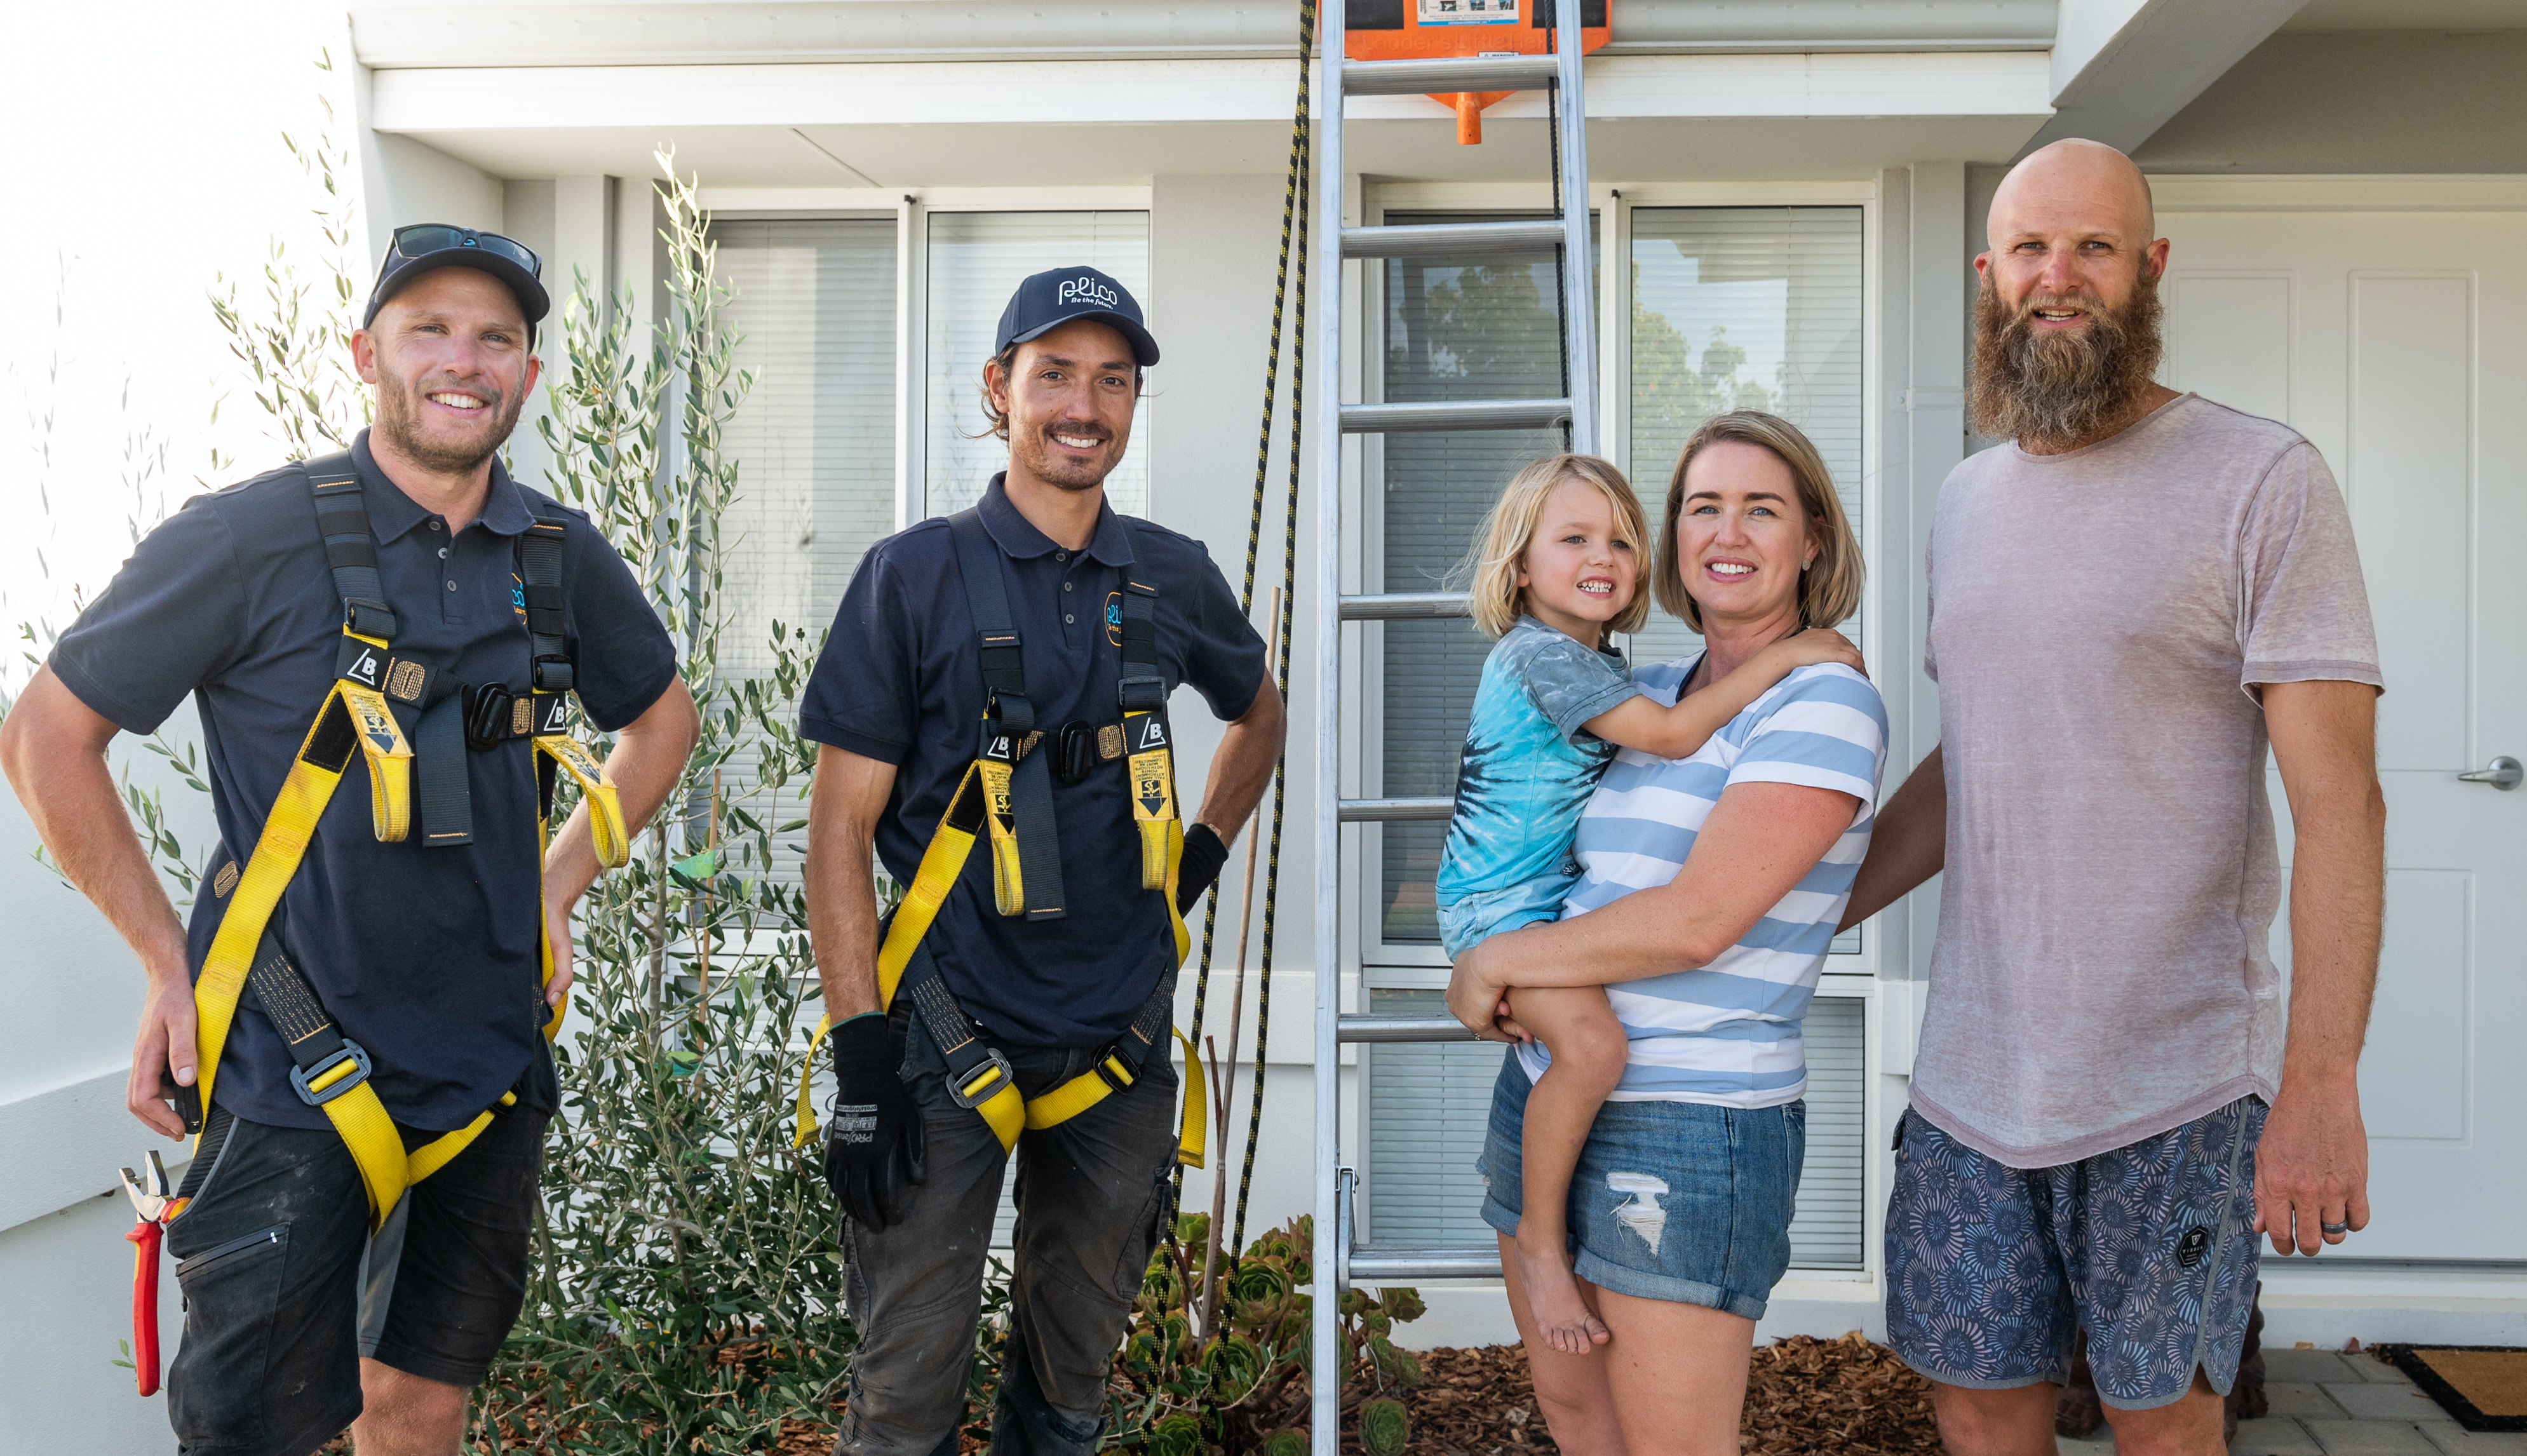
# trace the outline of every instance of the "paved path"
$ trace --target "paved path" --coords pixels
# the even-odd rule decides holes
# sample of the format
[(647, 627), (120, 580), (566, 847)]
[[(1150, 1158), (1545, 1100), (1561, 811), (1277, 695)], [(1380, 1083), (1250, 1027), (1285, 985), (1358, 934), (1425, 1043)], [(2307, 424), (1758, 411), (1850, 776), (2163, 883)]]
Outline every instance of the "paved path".
[[(2527, 1456), (2527, 1433), (2477, 1433), (2465, 1431), (2395, 1368), (2364, 1355), (2344, 1355), (2324, 1350), (2265, 1349), (2270, 1416), (2241, 1425), (2230, 1456)], [(2113, 1451), (2111, 1436), (2102, 1430), (2092, 1441), (2060, 1440), (2063, 1456)]]

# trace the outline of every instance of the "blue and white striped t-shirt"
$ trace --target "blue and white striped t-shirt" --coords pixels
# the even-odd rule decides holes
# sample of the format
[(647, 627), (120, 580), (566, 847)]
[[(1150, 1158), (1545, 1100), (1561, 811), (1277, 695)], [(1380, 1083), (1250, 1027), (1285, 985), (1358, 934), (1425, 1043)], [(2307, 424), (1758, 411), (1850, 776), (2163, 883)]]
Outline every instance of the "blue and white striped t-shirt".
[[(1838, 664), (1796, 668), (1687, 758), (1669, 760), (1625, 748), (1610, 764), (1580, 819), (1573, 848), (1584, 874), (1565, 902), (1564, 919), (1580, 914), (1636, 891), (1668, 884), (1680, 871), (1704, 820), (1728, 785), (1747, 782), (1779, 782), (1837, 790), (1861, 801), (1851, 825), (1815, 867), (1737, 943), (1709, 964), (1605, 987), (1611, 1006), (1628, 1035), (1628, 1061), (1615, 1100), (1695, 1102), (1749, 1109), (1786, 1104), (1804, 1095), (1806, 1077), (1801, 1023), (1872, 833), (1888, 723), (1880, 694), (1864, 676)], [(1697, 657), (1635, 668), (1634, 679), (1661, 703), (1673, 703)], [(1549, 1060), (1538, 1043), (1519, 1048), (1527, 1074), (1539, 1075)]]

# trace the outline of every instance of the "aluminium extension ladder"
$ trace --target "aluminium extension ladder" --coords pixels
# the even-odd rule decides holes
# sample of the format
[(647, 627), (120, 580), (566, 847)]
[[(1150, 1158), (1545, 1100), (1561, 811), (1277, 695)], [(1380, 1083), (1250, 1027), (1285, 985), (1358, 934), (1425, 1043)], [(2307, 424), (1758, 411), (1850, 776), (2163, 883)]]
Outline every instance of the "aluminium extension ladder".
[[(1545, 55), (1367, 62), (1344, 60), (1346, 4), (1328, 0), (1321, 7), (1325, 122), (1315, 165), (1315, 271), (1323, 288), (1315, 342), (1328, 361), (1312, 381), (1317, 421), (1339, 420), (1339, 430), (1319, 429), (1317, 468), (1315, 835), (1315, 1200), (1313, 1371), (1333, 1372), (1339, 1363), (1338, 1295), (1354, 1284), (1500, 1276), (1497, 1247), (1354, 1250), (1354, 1170), (1341, 1152), (1339, 1044), (1460, 1041), (1470, 1037), (1453, 1018), (1377, 1016), (1340, 1013), (1342, 824), (1361, 822), (1440, 821), (1451, 815), (1451, 799), (1341, 799), (1340, 734), (1343, 623), (1466, 617), (1469, 598), (1460, 592), (1341, 596), (1341, 516), (1344, 436), (1400, 432), (1567, 427), (1572, 451), (1597, 452), (1580, 3), (1570, 0), (1556, 7), (1556, 51)], [(1342, 399), (1343, 260), (1532, 252), (1560, 247), (1567, 398), (1346, 404)], [(1558, 86), (1561, 218), (1546, 221), (1344, 228), (1343, 103), (1348, 96), (1545, 89)], [(1312, 1382), (1312, 1456), (1339, 1456), (1339, 1378)]]

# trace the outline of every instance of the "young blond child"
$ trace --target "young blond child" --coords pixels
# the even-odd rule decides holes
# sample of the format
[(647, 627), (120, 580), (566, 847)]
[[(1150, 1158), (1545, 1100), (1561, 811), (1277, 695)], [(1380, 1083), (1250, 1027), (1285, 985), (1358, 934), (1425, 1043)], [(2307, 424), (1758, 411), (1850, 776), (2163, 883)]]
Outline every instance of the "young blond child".
[[(1496, 933), (1556, 917), (1578, 873), (1571, 851), (1579, 817), (1604, 769), (1620, 747), (1673, 758), (1688, 756), (1795, 667), (1830, 662), (1861, 667), (1858, 651), (1834, 631), (1811, 630), (1785, 638), (1704, 691), (1664, 707), (1634, 685), (1608, 636), (1640, 630), (1650, 605), (1640, 579), (1651, 553), (1641, 506), (1621, 471), (1595, 456), (1559, 453), (1521, 469), (1488, 514), (1470, 561), (1472, 617), (1497, 643), (1484, 664), (1461, 762), (1455, 807), (1436, 882), (1442, 942), (1451, 958)], [(1624, 1076), (1627, 1041), (1601, 988), (1518, 989), (1509, 996), (1512, 1017), (1545, 1046), (1550, 1063), (1526, 1101), (1521, 1141), (1521, 1215), (1511, 1254), (1539, 1336), (1556, 1350), (1585, 1355), (1610, 1336), (1580, 1297), (1568, 1245), (1569, 1186), (1597, 1111)]]

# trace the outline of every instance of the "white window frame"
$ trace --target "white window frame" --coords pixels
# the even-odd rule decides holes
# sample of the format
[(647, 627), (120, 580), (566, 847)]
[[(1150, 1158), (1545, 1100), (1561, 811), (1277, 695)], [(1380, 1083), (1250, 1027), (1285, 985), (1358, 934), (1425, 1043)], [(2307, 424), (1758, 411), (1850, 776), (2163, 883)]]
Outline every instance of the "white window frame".
[[(901, 531), (926, 516), (928, 216), (940, 212), (1047, 212), (1124, 211), (1154, 212), (1154, 188), (1145, 184), (1060, 187), (936, 187), (907, 189), (852, 187), (703, 188), (698, 201), (712, 215), (732, 220), (894, 218), (898, 221), (896, 490), (895, 529)], [(1153, 400), (1144, 399), (1134, 434), (1146, 439), (1153, 428)]]

